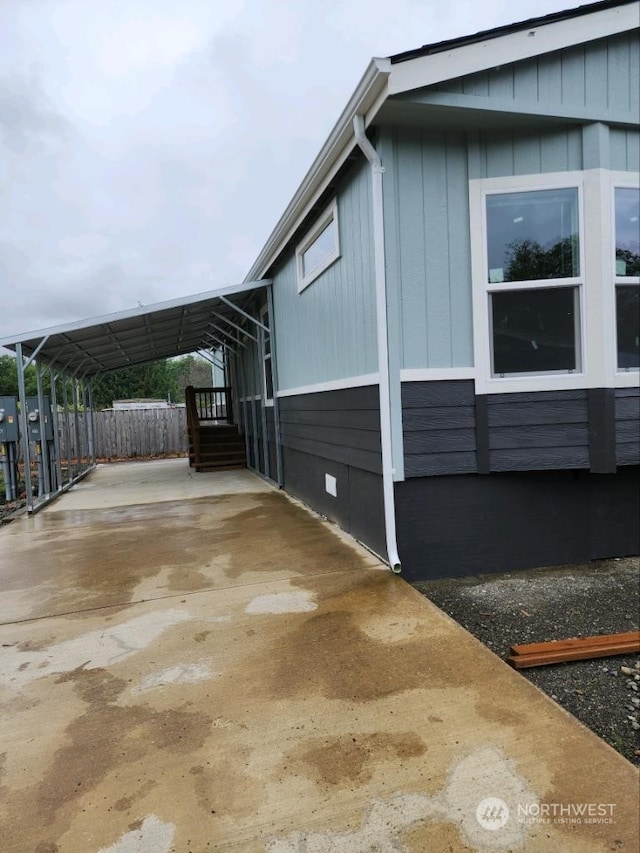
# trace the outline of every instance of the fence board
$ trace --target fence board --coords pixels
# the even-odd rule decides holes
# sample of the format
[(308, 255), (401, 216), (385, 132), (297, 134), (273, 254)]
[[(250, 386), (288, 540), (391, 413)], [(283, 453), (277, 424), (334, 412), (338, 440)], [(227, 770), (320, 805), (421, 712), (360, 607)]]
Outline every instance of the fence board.
[[(100, 459), (125, 459), (141, 457), (172, 456), (187, 453), (186, 412), (184, 408), (168, 409), (128, 410), (119, 411), (109, 410), (94, 413), (94, 436), (96, 457)], [(80, 449), (72, 428), (70, 454), (73, 458), (84, 446), (84, 413), (79, 413)], [(67, 452), (65, 430), (61, 429), (60, 441), (62, 458), (67, 458)]]

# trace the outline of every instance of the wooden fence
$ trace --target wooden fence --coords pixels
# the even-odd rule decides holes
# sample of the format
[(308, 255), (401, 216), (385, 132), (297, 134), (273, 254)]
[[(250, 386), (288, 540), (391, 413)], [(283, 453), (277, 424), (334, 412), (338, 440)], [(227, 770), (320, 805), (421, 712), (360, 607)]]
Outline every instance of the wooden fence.
[(122, 411), (108, 410), (94, 413), (95, 451), (97, 459), (126, 459), (140, 457), (186, 455), (188, 450), (186, 423), (186, 412), (184, 408), (171, 408)]

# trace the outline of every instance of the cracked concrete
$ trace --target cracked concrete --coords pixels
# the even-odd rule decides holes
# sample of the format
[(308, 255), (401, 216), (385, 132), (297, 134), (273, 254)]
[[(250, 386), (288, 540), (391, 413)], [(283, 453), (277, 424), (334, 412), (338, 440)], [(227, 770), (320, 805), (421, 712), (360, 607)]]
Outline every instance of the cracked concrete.
[[(184, 459), (99, 467), (85, 482), (33, 518), (23, 517), (0, 531), (0, 836), (3, 853), (180, 853), (212, 851), (235, 853), (316, 853), (508, 851), (582, 853), (636, 851), (638, 775), (633, 767), (354, 542), (248, 472), (191, 476)], [(555, 806), (610, 805), (609, 814), (536, 821), (530, 815)]]

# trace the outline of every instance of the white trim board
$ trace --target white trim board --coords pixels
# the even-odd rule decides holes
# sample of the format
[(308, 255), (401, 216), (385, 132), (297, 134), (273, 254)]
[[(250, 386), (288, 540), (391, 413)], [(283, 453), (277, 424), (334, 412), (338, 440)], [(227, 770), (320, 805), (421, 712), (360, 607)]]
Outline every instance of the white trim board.
[[(471, 228), (472, 277), (473, 282), (475, 386), (477, 394), (518, 392), (610, 387), (635, 387), (638, 379), (638, 370), (617, 371), (616, 356), (613, 196), (612, 191), (615, 186), (637, 186), (638, 173), (616, 172), (599, 168), (586, 170), (469, 180), (469, 191), (471, 222), (478, 223)], [(491, 355), (488, 294), (493, 285), (487, 283), (485, 197), (492, 193), (556, 189), (566, 187), (578, 187), (580, 210), (580, 277), (562, 280), (561, 286), (578, 286), (580, 290), (580, 305), (581, 369), (573, 373), (564, 373), (497, 377), (490, 374)], [(509, 289), (528, 288), (529, 283), (509, 283)]]
[(336, 390), (342, 390), (352, 388), (379, 384), (379, 373), (375, 373), (357, 376), (337, 380), (333, 380), (277, 391), (278, 398), (283, 397), (292, 396)]
[(639, 3), (632, 4), (603, 10), (559, 21), (553, 21), (499, 36), (489, 37), (485, 40), (467, 45), (454, 46), (439, 53), (425, 55), (393, 64), (388, 86), (389, 96), (420, 88), (542, 55), (638, 28)]
[(449, 368), (409, 368), (401, 369), (400, 374), (400, 378), (401, 382), (433, 381), (450, 380), (459, 380), (474, 379), (476, 374), (475, 367), (453, 367)]

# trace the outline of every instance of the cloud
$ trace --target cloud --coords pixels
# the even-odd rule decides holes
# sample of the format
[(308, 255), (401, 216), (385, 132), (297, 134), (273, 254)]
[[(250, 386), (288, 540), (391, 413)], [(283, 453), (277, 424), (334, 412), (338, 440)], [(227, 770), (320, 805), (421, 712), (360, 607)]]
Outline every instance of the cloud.
[(39, 83), (35, 78), (16, 75), (0, 77), (0, 141), (9, 152), (16, 154), (24, 153), (35, 144), (50, 140), (62, 140), (69, 130), (69, 124), (61, 115), (52, 108), (43, 92)]
[(283, 0), (228, 0), (223, 4), (200, 0), (83, 0), (0, 0), (0, 337), (236, 283), (245, 276), (338, 117), (372, 55), (383, 55), (556, 9), (562, 0), (522, 0), (517, 9), (503, 0), (482, 4), (459, 0), (444, 5), (416, 0), (397, 0), (392, 5), (375, 0), (320, 0), (310, 5)]

